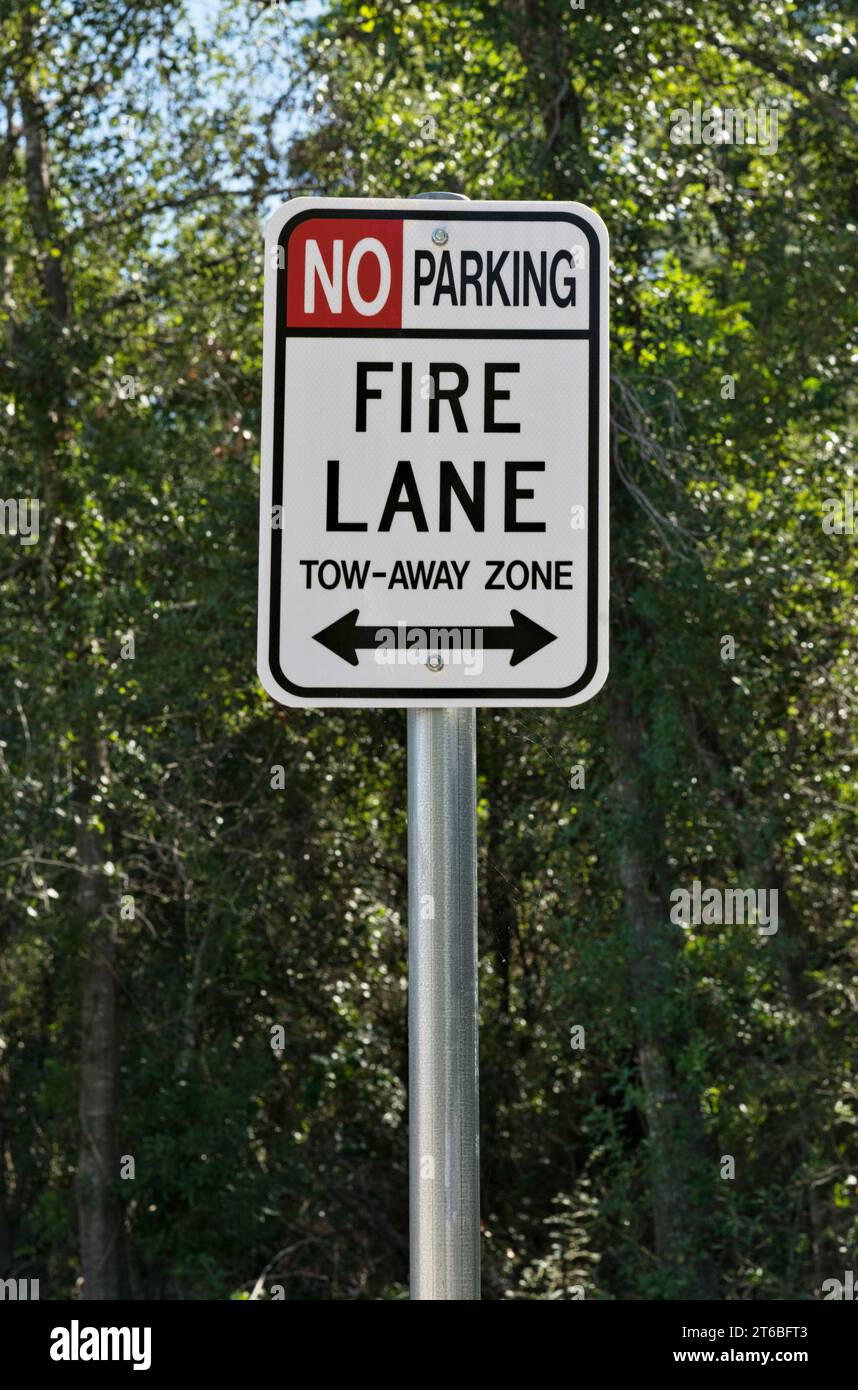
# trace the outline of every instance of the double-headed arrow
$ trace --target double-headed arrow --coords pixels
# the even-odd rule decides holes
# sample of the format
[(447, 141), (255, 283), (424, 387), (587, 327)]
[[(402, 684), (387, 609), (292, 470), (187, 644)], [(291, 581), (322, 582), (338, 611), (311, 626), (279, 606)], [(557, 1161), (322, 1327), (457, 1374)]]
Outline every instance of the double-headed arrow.
[[(514, 666), (527, 659), (556, 639), (556, 635), (551, 633), (517, 610), (511, 609), (510, 614), (512, 626), (477, 627), (449, 626), (436, 623), (420, 630), (425, 632), (442, 631), (458, 639), (458, 646), (466, 650), (478, 648), (489, 649), (511, 649), (510, 665)], [(359, 609), (354, 609), (314, 635), (314, 639), (336, 655), (353, 666), (359, 664), (358, 650), (390, 645), (385, 634), (391, 631), (377, 626), (358, 625)]]

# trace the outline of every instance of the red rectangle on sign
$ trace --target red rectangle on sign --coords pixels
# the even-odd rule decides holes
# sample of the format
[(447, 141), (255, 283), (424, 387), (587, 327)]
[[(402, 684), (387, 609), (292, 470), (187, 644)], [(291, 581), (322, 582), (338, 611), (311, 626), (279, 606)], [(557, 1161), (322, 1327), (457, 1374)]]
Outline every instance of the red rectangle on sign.
[(289, 236), (287, 250), (287, 324), (289, 328), (401, 328), (402, 316), (403, 220), (311, 217), (297, 225)]

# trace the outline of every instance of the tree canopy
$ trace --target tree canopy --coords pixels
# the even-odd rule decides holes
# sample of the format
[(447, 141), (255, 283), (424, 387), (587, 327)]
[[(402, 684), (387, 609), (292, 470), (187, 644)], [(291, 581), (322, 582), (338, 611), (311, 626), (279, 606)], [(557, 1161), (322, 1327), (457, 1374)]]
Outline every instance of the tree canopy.
[[(478, 713), (483, 1280), (486, 1299), (810, 1298), (858, 1257), (854, 492), (858, 58), (855, 15), (823, 0), (759, 4), (542, 0), (291, 4), (9, 0), (1, 12), (0, 392), (2, 660), (0, 711), (4, 909), (0, 923), (0, 1276), (40, 1277), (44, 1296), (198, 1298), (397, 1299), (407, 1294), (405, 726), (401, 712), (279, 710), (260, 688), (254, 671), (263, 219), (275, 204), (296, 193), (395, 197), (448, 188), (478, 198), (577, 199), (598, 211), (612, 234), (612, 670), (602, 695), (580, 710), (485, 710)], [(769, 937), (742, 924), (672, 923), (670, 893), (693, 883), (777, 891), (780, 929)], [(764, 113), (769, 140), (677, 139), (696, 106)], [(8, 524), (8, 498), (39, 501), (37, 540)]]

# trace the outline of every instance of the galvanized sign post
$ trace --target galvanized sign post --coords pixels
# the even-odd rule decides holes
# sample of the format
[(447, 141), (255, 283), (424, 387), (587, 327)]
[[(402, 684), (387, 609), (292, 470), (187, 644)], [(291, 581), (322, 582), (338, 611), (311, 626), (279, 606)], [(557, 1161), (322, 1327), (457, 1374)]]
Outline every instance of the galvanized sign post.
[(281, 703), (298, 707), (406, 708), (408, 712), (409, 1020), (411, 1297), (420, 1300), (476, 1300), (480, 1298), (475, 708), (574, 705), (593, 697), (607, 675), (607, 234), (596, 214), (576, 203), (471, 203), (459, 195), (429, 194), (413, 199), (296, 199), (276, 211), (266, 229), (258, 669), (265, 689)]
[(480, 1298), (479, 1233), (479, 1164), (475, 710), (408, 710), (409, 1042), (409, 1161), (411, 1298), (421, 1300), (475, 1300)]
[[(476, 735), (475, 709), (409, 710), (407, 714), (408, 763), (409, 1005), (409, 1158), (410, 1288), (412, 1300), (480, 1300), (479, 1071), (477, 949)], [(462, 194), (424, 194), (418, 197), (467, 201)]]

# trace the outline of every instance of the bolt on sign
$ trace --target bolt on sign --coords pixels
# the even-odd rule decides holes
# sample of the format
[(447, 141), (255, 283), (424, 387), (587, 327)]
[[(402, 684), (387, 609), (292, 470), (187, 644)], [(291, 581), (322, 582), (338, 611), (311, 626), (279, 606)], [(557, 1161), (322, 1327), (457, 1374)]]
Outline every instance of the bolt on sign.
[(266, 244), (258, 668), (265, 689), (281, 703), (298, 707), (551, 706), (581, 703), (597, 693), (607, 674), (608, 542), (608, 238), (599, 216), (578, 203), (298, 198), (278, 208), (267, 225)]

